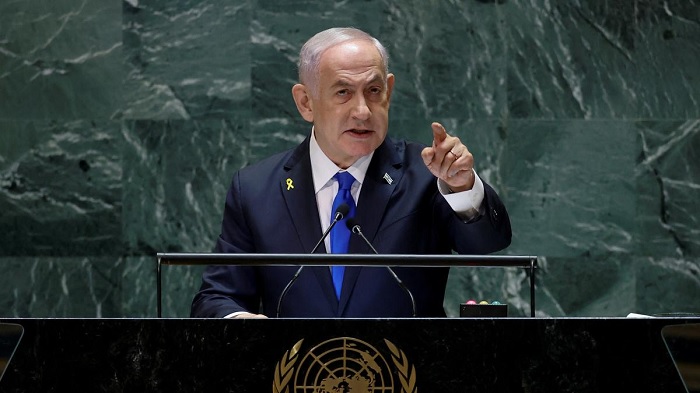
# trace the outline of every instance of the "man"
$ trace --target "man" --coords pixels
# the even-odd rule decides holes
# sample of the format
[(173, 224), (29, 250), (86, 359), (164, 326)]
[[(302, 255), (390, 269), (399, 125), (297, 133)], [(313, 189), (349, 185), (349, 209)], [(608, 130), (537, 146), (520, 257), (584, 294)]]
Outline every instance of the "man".
[[(300, 83), (293, 86), (292, 95), (302, 117), (313, 125), (310, 136), (297, 147), (240, 170), (235, 174), (227, 197), (221, 233), (216, 245), (216, 253), (309, 253), (333, 220), (336, 195), (350, 192), (353, 200), (345, 199), (365, 235), (381, 254), (449, 254), (454, 250), (462, 254), (484, 254), (500, 250), (510, 245), (511, 231), (507, 212), (493, 189), (479, 179), (473, 168), (473, 156), (459, 138), (448, 135), (440, 123), (432, 123), (433, 142), (431, 147), (387, 138), (389, 105), (396, 77), (388, 71), (388, 57), (381, 43), (362, 31), (350, 28), (334, 28), (319, 33), (310, 39), (301, 50), (299, 64)], [(285, 296), (281, 308), (283, 317), (405, 317), (413, 315), (411, 301), (386, 268), (348, 266), (338, 276), (327, 266), (307, 266)], [(299, 267), (265, 267), (211, 266), (204, 272), (202, 285), (192, 304), (192, 317), (275, 317), (280, 294)], [(396, 267), (395, 271), (415, 298), (417, 315), (423, 317), (446, 316), (442, 305), (448, 272), (445, 267), (425, 268)], [(363, 240), (353, 234), (344, 253), (373, 253)], [(326, 252), (341, 245), (331, 241), (332, 234), (318, 252)], [(352, 174), (346, 186), (340, 186), (336, 173)], [(332, 230), (346, 226), (341, 221)]]

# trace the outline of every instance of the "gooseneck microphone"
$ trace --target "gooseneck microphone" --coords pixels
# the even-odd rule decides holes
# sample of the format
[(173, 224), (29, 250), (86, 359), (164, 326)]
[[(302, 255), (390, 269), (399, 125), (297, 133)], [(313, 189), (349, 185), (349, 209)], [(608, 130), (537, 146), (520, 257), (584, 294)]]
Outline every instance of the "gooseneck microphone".
[(328, 235), (332, 229), (337, 223), (345, 218), (349, 212), (350, 206), (346, 203), (342, 203), (336, 209), (333, 221), (331, 223), (310, 253), (310, 254), (314, 254), (315, 252)]
[[(335, 212), (333, 220), (329, 226), (325, 231), (322, 236), (311, 251), (310, 254), (314, 254), (323, 242), (328, 235), (332, 229), (339, 221), (343, 220), (348, 213), (350, 209), (348, 203), (343, 203), (338, 206)], [(281, 309), (282, 302), (286, 294), (296, 280), (300, 274), (304, 267), (302, 264), (280, 294), (276, 310), (276, 317), (279, 317)]]
[[(375, 254), (379, 254), (363, 233), (359, 224), (357, 220), (353, 217), (354, 218), (349, 218), (346, 222), (348, 229), (350, 229), (353, 234), (359, 235)], [(413, 317), (417, 316), (416, 308), (416, 304), (413, 295), (400, 278), (398, 277), (390, 266), (385, 266), (399, 286), (408, 296), (412, 305)]]

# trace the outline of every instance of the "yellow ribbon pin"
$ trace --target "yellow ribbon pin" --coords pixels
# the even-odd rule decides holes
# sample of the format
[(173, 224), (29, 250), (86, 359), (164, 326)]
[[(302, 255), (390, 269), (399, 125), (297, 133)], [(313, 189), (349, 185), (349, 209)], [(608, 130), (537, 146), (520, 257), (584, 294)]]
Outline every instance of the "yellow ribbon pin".
[(294, 187), (293, 182), (291, 178), (287, 178), (286, 180), (287, 190), (293, 189)]

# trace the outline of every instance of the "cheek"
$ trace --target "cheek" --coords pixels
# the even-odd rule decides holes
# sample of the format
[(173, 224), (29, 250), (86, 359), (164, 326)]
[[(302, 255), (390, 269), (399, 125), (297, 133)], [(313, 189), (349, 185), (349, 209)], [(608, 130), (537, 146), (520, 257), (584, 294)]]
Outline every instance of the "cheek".
[(389, 106), (388, 102), (379, 102), (372, 106), (372, 108), (377, 114), (381, 114), (385, 116), (388, 114)]
[(379, 128), (383, 129), (385, 133), (388, 126), (388, 108), (384, 107), (377, 107), (373, 112), (373, 116), (375, 123)]
[(320, 118), (327, 124), (331, 124), (342, 123), (348, 116), (349, 111), (344, 108), (343, 106), (339, 107), (330, 108), (322, 112)]

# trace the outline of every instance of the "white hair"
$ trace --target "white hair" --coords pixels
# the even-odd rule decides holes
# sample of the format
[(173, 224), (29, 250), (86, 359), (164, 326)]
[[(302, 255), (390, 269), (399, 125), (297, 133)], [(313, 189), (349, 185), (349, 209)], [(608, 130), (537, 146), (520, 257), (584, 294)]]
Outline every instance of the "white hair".
[(321, 57), (325, 51), (335, 46), (348, 41), (357, 40), (363, 40), (371, 42), (379, 52), (383, 66), (385, 75), (388, 75), (388, 54), (384, 46), (375, 38), (361, 30), (349, 27), (351, 28), (333, 28), (322, 31), (310, 38), (303, 46), (300, 52), (298, 64), (299, 82), (309, 87), (314, 96), (318, 94), (318, 89), (320, 62)]

